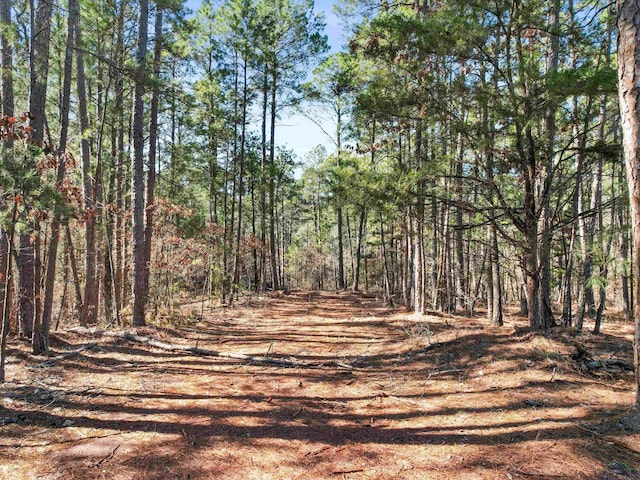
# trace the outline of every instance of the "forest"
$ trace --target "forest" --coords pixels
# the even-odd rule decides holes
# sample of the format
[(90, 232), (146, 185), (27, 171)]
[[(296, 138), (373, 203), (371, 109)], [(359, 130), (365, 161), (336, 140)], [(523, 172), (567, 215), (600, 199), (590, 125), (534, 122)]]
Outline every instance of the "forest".
[[(419, 371), (442, 382), (522, 373), (520, 366), (493, 371), (496, 361), (478, 370), (484, 352), (505, 351), (501, 361), (525, 365), (545, 379), (528, 379), (555, 389), (543, 400), (525, 398), (526, 405), (540, 410), (561, 401), (556, 376), (566, 373), (566, 389), (588, 387), (598, 409), (577, 423), (580, 439), (564, 431), (568, 458), (585, 454), (570, 442), (610, 440), (608, 450), (579, 469), (577, 461), (538, 477), (498, 463), (480, 474), (480, 463), (457, 470), (461, 478), (640, 478), (640, 166), (638, 92), (633, 69), (640, 71), (640, 52), (634, 47), (640, 6), (636, 0), (335, 0), (332, 15), (342, 23), (344, 44), (328, 39), (326, 17), (313, 0), (0, 0), (0, 431), (53, 424), (70, 428), (111, 428), (69, 418), (43, 407), (75, 404), (69, 387), (58, 390), (53, 380), (129, 365), (145, 389), (140, 368), (159, 352), (201, 358), (217, 368), (331, 370), (361, 377), (393, 371), (407, 378)], [(389, 468), (377, 476), (369, 468), (347, 462), (367, 454), (347, 449), (353, 458), (346, 459), (348, 466), (329, 467), (304, 477), (296, 468), (254, 477), (245, 469), (226, 475), (193, 468), (184, 476), (122, 467), (110, 478), (459, 478), (423, 465), (424, 477)], [(280, 124), (294, 114), (320, 129), (327, 141), (300, 154), (282, 139)], [(295, 350), (293, 343), (275, 353), (280, 341), (311, 342), (311, 337), (355, 331), (329, 350)], [(187, 389), (150, 398), (159, 402), (203, 387), (179, 358), (185, 377), (149, 366)], [(189, 449), (215, 434), (192, 426), (154, 428), (185, 440)], [(34, 478), (20, 469), (34, 459), (16, 452), (0, 478)], [(626, 432), (624, 441), (586, 424), (615, 417)], [(385, 426), (375, 426), (367, 443), (402, 446)], [(100, 469), (124, 451), (122, 443), (110, 444), (90, 467)], [(299, 422), (318, 405), (292, 404), (286, 421)], [(498, 434), (485, 442), (494, 446), (522, 441)], [(376, 339), (388, 346), (375, 353), (357, 345)], [(305, 462), (332, 452), (299, 449)], [(525, 441), (548, 442), (543, 425)], [(20, 413), (13, 403), (38, 406), (32, 415)], [(274, 400), (281, 390), (260, 371)], [(401, 394), (362, 393), (387, 402)], [(110, 382), (92, 387), (102, 402)], [(565, 418), (574, 418), (584, 406), (579, 399)], [(483, 393), (516, 379), (498, 378)], [(318, 440), (309, 432), (288, 440)], [(327, 390), (336, 382), (317, 378)]]

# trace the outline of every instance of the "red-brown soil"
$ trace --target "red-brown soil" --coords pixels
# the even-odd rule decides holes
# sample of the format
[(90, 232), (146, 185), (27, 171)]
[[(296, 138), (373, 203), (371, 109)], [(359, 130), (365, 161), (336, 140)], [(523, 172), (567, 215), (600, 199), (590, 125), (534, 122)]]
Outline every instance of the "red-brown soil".
[[(288, 368), (215, 357), (188, 356), (114, 338), (102, 338), (98, 347), (43, 368), (43, 359), (29, 356), (27, 346), (11, 340), (7, 373), (10, 382), (0, 387), (0, 419), (19, 420), (0, 427), (0, 479), (243, 479), (580, 479), (599, 480), (640, 479), (640, 437), (618, 427), (633, 399), (632, 373), (586, 369), (584, 361), (572, 358), (578, 343), (594, 358), (631, 360), (630, 325), (608, 319), (602, 335), (580, 334), (558, 329), (546, 334), (529, 332), (522, 317), (508, 317), (503, 328), (490, 328), (483, 317), (429, 315), (418, 318), (400, 310), (386, 308), (369, 296), (345, 293), (294, 292), (289, 295), (247, 298), (237, 309), (205, 308), (204, 319), (173, 328), (148, 327), (138, 332), (170, 342), (223, 351), (294, 359), (316, 364), (336, 360), (342, 363), (318, 368)], [(54, 349), (58, 354), (96, 340), (70, 331), (55, 333)]]

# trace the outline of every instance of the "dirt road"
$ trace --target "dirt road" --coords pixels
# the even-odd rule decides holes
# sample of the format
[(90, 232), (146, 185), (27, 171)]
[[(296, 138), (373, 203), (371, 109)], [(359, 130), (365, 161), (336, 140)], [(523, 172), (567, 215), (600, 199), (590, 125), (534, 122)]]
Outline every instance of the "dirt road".
[(137, 332), (169, 342), (228, 352), (295, 360), (314, 365), (332, 363), (318, 368), (290, 368), (231, 359), (180, 354), (115, 338), (92, 339), (74, 332), (58, 332), (54, 348), (59, 352), (77, 349), (93, 341), (99, 345), (46, 367), (26, 353), (29, 349), (12, 342), (7, 373), (12, 382), (0, 388), (0, 479), (315, 479), (605, 479), (640, 478), (632, 469), (640, 464), (640, 436), (619, 430), (616, 425), (633, 398), (630, 372), (587, 372), (571, 357), (578, 342), (596, 357), (630, 359), (629, 325), (605, 324), (605, 334), (597, 338), (587, 334), (575, 337), (564, 331), (543, 335), (527, 332), (521, 319), (509, 317), (505, 328), (489, 329), (484, 318), (433, 316), (416, 318), (400, 310), (386, 308), (371, 297), (349, 293), (294, 292), (289, 295), (252, 298), (236, 309), (205, 309), (204, 319), (175, 328), (148, 327)]

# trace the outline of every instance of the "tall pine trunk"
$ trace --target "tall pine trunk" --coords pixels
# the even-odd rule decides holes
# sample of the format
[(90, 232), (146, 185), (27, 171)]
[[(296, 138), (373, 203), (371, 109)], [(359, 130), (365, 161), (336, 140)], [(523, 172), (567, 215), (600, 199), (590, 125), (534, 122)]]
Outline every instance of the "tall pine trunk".
[(7, 260), (5, 265), (5, 270), (1, 272), (5, 278), (4, 293), (5, 302), (3, 303), (2, 318), (2, 324), (0, 334), (0, 383), (5, 383), (6, 338), (7, 339), (10, 324), (9, 320), (10, 316), (10, 302), (6, 301), (9, 297), (9, 292), (12, 279), (12, 267), (13, 245), (13, 240), (17, 216), (17, 201), (14, 200), (12, 208), (11, 223), (9, 227), (8, 235), (4, 240), (7, 244)]
[[(61, 186), (65, 176), (67, 135), (68, 135), (71, 85), (74, 39), (74, 31), (76, 27), (78, 9), (77, 0), (69, 0), (68, 5), (69, 14), (67, 29), (67, 40), (64, 64), (64, 72), (60, 110), (60, 119), (61, 125), (60, 130), (57, 175), (56, 181), (57, 187)], [(42, 343), (40, 347), (44, 350), (48, 350), (48, 342), (53, 312), (53, 303), (58, 246), (63, 219), (60, 213), (56, 211), (51, 227), (51, 236), (48, 248), (42, 323)]]
[(455, 172), (454, 189), (456, 202), (455, 215), (455, 232), (454, 236), (455, 254), (455, 267), (456, 271), (455, 280), (455, 288), (456, 310), (463, 310), (468, 304), (466, 295), (467, 287), (465, 279), (464, 256), (463, 225), (463, 210), (462, 212), (463, 192), (462, 178), (463, 172), (464, 150), (464, 138), (461, 131), (458, 136), (458, 150), (455, 168)]
[[(13, 47), (8, 33), (11, 29), (11, 0), (0, 0), (0, 22), (4, 25), (0, 39), (1, 56), (0, 63), (0, 74), (2, 82), (1, 115), (5, 117), (12, 117), (14, 113), (13, 68)], [(0, 316), (4, 313), (5, 304), (11, 305), (11, 299), (9, 295), (10, 289), (10, 283), (7, 279), (6, 273), (6, 269), (9, 259), (9, 249), (8, 232), (0, 225)], [(2, 139), (4, 154), (10, 154), (14, 140), (9, 136)], [(0, 205), (0, 208), (5, 209), (5, 205)]]
[(617, 0), (618, 14), (617, 18), (618, 34), (618, 89), (623, 137), (623, 146), (629, 191), (633, 246), (635, 254), (633, 259), (634, 275), (634, 319), (635, 327), (633, 353), (635, 369), (636, 391), (634, 406), (636, 412), (640, 411), (640, 255), (636, 254), (640, 251), (640, 46), (637, 40), (640, 35), (640, 0)]
[[(124, 175), (124, 134), (125, 130), (123, 101), (124, 93), (124, 79), (123, 72), (116, 68), (114, 112), (115, 144), (116, 152), (114, 156), (115, 168), (115, 217), (113, 249), (114, 265), (114, 296), (117, 304), (121, 306), (125, 305), (125, 281), (124, 274), (125, 270), (124, 227), (124, 190), (125, 186)], [(116, 52), (115, 57), (117, 62), (124, 62), (124, 12), (125, 0), (121, 0), (119, 6), (116, 39)], [(120, 323), (119, 315), (116, 321)]]
[(270, 147), (269, 159), (270, 169), (268, 181), (269, 199), (269, 235), (270, 257), (271, 269), (272, 273), (273, 289), (275, 290), (280, 287), (280, 282), (277, 255), (276, 221), (275, 214), (276, 203), (275, 192), (275, 146), (275, 133), (277, 89), (277, 65), (273, 65), (271, 74), (272, 78), (271, 92), (270, 135)]
[(146, 204), (146, 209), (144, 237), (144, 289), (143, 298), (148, 300), (150, 287), (150, 272), (155, 199), (155, 192), (156, 170), (155, 171), (158, 133), (159, 90), (160, 74), (160, 66), (162, 49), (163, 10), (158, 4), (155, 19), (153, 69), (154, 85), (153, 83), (150, 111), (149, 140), (148, 163), (147, 167)]
[[(31, 128), (32, 142), (36, 145), (43, 146), (44, 142), (47, 84), (49, 69), (49, 53), (53, 4), (52, 0), (39, 0), (36, 10), (32, 14), (31, 64), (29, 110), (32, 117), (30, 124)], [(40, 327), (35, 332), (34, 325), (39, 327), (41, 319), (36, 318), (36, 269), (38, 261), (36, 256), (35, 233), (37, 225), (30, 225), (29, 231), (23, 231), (20, 236), (19, 278), (20, 290), (20, 329), (23, 336), (32, 337), (32, 351), (37, 354), (42, 352), (42, 342), (40, 336)], [(28, 166), (35, 169), (35, 159), (31, 157), (28, 161)]]
[(146, 75), (146, 59), (147, 51), (149, 6), (147, 0), (139, 0), (138, 41), (136, 57), (136, 73), (134, 95), (133, 133), (134, 152), (132, 160), (132, 192), (131, 190), (133, 233), (133, 315), (132, 322), (134, 326), (145, 326), (145, 279), (144, 250), (145, 246), (144, 231), (145, 196), (144, 187), (144, 98)]
[(75, 33), (76, 55), (76, 72), (81, 142), (84, 224), (85, 230), (84, 301), (81, 312), (80, 321), (81, 325), (94, 324), (97, 319), (98, 287), (96, 237), (96, 223), (95, 184), (91, 167), (90, 123), (89, 119), (84, 62), (84, 56), (82, 46), (82, 38), (78, 15)]
[(243, 61), (243, 84), (241, 129), (239, 165), (238, 180), (238, 213), (237, 227), (235, 240), (232, 296), (235, 297), (238, 291), (240, 281), (241, 259), (241, 245), (243, 222), (242, 216), (243, 212), (244, 176), (246, 148), (247, 112), (248, 108), (248, 66), (246, 58)]
[(367, 212), (366, 208), (362, 206), (360, 211), (358, 227), (358, 232), (355, 256), (355, 266), (354, 271), (352, 288), (355, 292), (359, 290), (360, 280), (360, 271), (362, 260), (362, 246), (364, 234), (366, 223)]

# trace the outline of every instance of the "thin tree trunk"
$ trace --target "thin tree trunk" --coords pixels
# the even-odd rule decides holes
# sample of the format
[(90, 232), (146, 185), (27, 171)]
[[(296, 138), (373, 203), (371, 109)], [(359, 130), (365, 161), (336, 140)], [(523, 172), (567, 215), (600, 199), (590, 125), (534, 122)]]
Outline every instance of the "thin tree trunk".
[(355, 267), (354, 271), (352, 288), (355, 292), (359, 290), (360, 280), (360, 270), (362, 258), (362, 246), (367, 215), (367, 211), (365, 207), (361, 207), (358, 229), (358, 233), (356, 250)]
[(42, 260), (41, 262), (41, 233), (39, 229), (33, 237), (35, 255), (34, 266), (34, 319), (32, 341), (32, 353), (36, 354), (40, 354), (47, 351), (48, 343), (43, 334), (42, 327), (42, 298), (40, 294), (41, 288)]
[[(0, 34), (0, 38), (1, 58), (0, 67), (2, 82), (2, 96), (1, 101), (2, 115), (6, 117), (14, 117), (14, 99), (13, 76), (13, 49), (11, 39), (8, 34), (12, 28), (11, 10), (12, 0), (0, 0), (0, 22), (4, 25)], [(13, 138), (9, 136), (2, 139), (6, 148), (10, 148), (13, 143)]]
[[(0, 65), (2, 84), (1, 112), (3, 117), (14, 117), (13, 66), (13, 51), (11, 40), (7, 34), (12, 29), (11, 10), (12, 0), (0, 0), (0, 22), (4, 25), (0, 36), (0, 40), (1, 56)], [(8, 232), (4, 228), (0, 227), (0, 274), (3, 276), (0, 279), (0, 311), (4, 318), (5, 304), (11, 305), (11, 299), (9, 295), (11, 283), (5, 275), (9, 261), (10, 249), (8, 238)], [(9, 134), (6, 138), (2, 138), (3, 147), (6, 151), (6, 154), (12, 154), (13, 139)]]
[(70, 259), (68, 246), (66, 246), (64, 250), (63, 271), (63, 289), (60, 301), (59, 309), (55, 325), (53, 328), (54, 330), (58, 330), (63, 315), (67, 309), (67, 294), (69, 279), (69, 267)]
[(2, 227), (0, 227), (0, 312), (4, 313), (5, 303), (10, 303), (10, 299), (8, 296), (9, 291), (7, 278), (6, 274), (10, 251), (9, 246), (8, 232)]
[(94, 181), (91, 171), (91, 148), (89, 136), (90, 127), (86, 86), (82, 37), (79, 21), (79, 14), (75, 13), (78, 17), (75, 33), (76, 57), (76, 73), (81, 140), (83, 198), (84, 224), (85, 230), (84, 301), (81, 312), (80, 321), (81, 325), (94, 324), (97, 319), (98, 285), (97, 272), (96, 231), (95, 189)]
[(5, 373), (6, 349), (6, 340), (8, 335), (10, 324), (10, 301), (5, 301), (11, 297), (9, 292), (11, 283), (12, 274), (13, 239), (15, 230), (15, 226), (17, 218), (17, 201), (14, 200), (12, 209), (11, 222), (6, 240), (8, 244), (7, 251), (7, 255), (6, 268), (3, 273), (5, 279), (4, 288), (4, 298), (2, 316), (2, 329), (0, 333), (0, 383), (6, 382)]
[(256, 245), (255, 239), (257, 239), (256, 216), (255, 180), (255, 175), (251, 175), (250, 184), (251, 212), (251, 221), (252, 243), (253, 271), (253, 290), (256, 292), (260, 292), (260, 280), (258, 252), (258, 245)]
[(266, 66), (263, 74), (262, 99), (261, 151), (260, 180), (260, 205), (261, 209), (260, 224), (260, 236), (261, 240), (260, 259), (260, 284), (259, 291), (264, 291), (266, 286), (267, 270), (266, 256), (267, 234), (266, 220), (267, 214), (266, 194), (267, 186), (267, 165), (268, 161), (267, 152), (267, 136), (266, 132), (267, 126), (268, 90), (268, 76)]
[(238, 213), (237, 211), (238, 218), (235, 242), (235, 250), (233, 274), (233, 278), (232, 295), (235, 296), (238, 291), (240, 280), (241, 258), (241, 243), (243, 223), (242, 219), (244, 180), (244, 176), (246, 145), (247, 111), (248, 107), (248, 67), (246, 57), (243, 62), (243, 86), (242, 109), (242, 118), (240, 146), (239, 170), (238, 179)]
[(69, 250), (70, 261), (74, 284), (74, 288), (76, 299), (78, 313), (78, 317), (79, 317), (81, 309), (83, 302), (81, 290), (81, 285), (78, 270), (76, 257), (75, 252), (75, 248), (73, 242), (69, 225), (67, 224), (65, 227), (66, 239)]
[(271, 103), (270, 134), (270, 146), (269, 161), (271, 169), (268, 181), (269, 193), (269, 234), (270, 256), (273, 285), (274, 291), (280, 287), (280, 279), (278, 273), (276, 234), (275, 203), (275, 181), (274, 177), (275, 173), (275, 133), (277, 89), (277, 65), (272, 65)]
[[(69, 123), (70, 95), (71, 90), (74, 36), (78, 14), (77, 0), (69, 0), (68, 4), (69, 16), (67, 30), (67, 41), (65, 53), (60, 119), (61, 123), (56, 184), (60, 189), (65, 178), (66, 163), (66, 147)], [(53, 311), (53, 303), (57, 257), (60, 233), (63, 219), (61, 213), (55, 213), (51, 228), (51, 237), (48, 250), (42, 324), (42, 334), (40, 350), (47, 351), (49, 347), (49, 333), (51, 326)]]
[[(489, 211), (489, 222), (487, 236), (487, 297), (488, 303), (487, 313), (491, 326), (503, 326), (503, 292), (499, 251), (496, 212), (494, 206), (495, 192), (491, 191), (491, 207)], [(490, 110), (488, 101), (483, 103), (481, 112), (483, 129), (486, 134), (485, 158), (486, 162), (485, 172), (489, 183), (493, 188), (494, 182), (494, 157), (495, 135), (492, 125), (496, 119)], [(499, 55), (500, 45), (497, 41), (493, 52), (496, 59)], [(483, 84), (487, 84), (485, 77), (486, 72), (483, 64), (481, 77)], [(493, 88), (497, 90), (498, 79), (494, 71), (493, 80)]]
[[(553, 162), (555, 148), (556, 126), (555, 118), (556, 112), (555, 100), (549, 99), (547, 103), (547, 110), (544, 122), (546, 141), (545, 149), (538, 165), (539, 172), (536, 176), (538, 197), (536, 203), (539, 209), (538, 232), (539, 237), (537, 258), (539, 263), (538, 270), (539, 287), (538, 288), (539, 328), (547, 328), (555, 324), (552, 309), (550, 290), (551, 280), (551, 246), (553, 234), (551, 226), (551, 187), (554, 174)], [(559, 58), (559, 36), (560, 0), (552, 0), (549, 10), (550, 38), (547, 56), (546, 72), (551, 75), (557, 71)]]
[(464, 150), (464, 138), (461, 131), (458, 136), (458, 151), (455, 168), (455, 174), (454, 189), (456, 201), (455, 216), (455, 232), (454, 236), (455, 254), (455, 285), (456, 309), (462, 310), (467, 306), (466, 296), (467, 286), (465, 281), (464, 266), (464, 254), (462, 206), (463, 196), (462, 178), (463, 172)]
[(158, 124), (160, 67), (162, 48), (163, 10), (159, 4), (156, 11), (154, 39), (153, 73), (154, 81), (152, 92), (150, 111), (149, 142), (147, 180), (146, 212), (145, 219), (143, 263), (144, 263), (144, 290), (143, 297), (146, 303), (149, 297), (150, 284), (152, 243), (155, 201), (155, 192), (156, 172), (155, 167), (158, 136)]
[[(346, 285), (345, 281), (344, 260), (343, 227), (343, 212), (341, 204), (342, 198), (338, 194), (336, 210), (337, 219), (338, 253), (338, 277), (337, 281), (339, 290), (344, 290)], [(339, 107), (337, 113), (336, 136), (336, 143), (337, 147), (336, 158), (336, 166), (339, 168), (341, 164), (341, 157), (342, 139), (341, 135), (342, 131), (342, 113)]]
[(353, 238), (350, 219), (350, 214), (347, 208), (346, 215), (347, 241), (349, 251), (349, 255), (351, 270), (351, 276), (355, 270), (354, 259), (354, 255)]
[(139, 0), (138, 41), (136, 57), (136, 77), (134, 93), (133, 137), (134, 147), (134, 154), (132, 160), (132, 189), (131, 193), (133, 210), (132, 216), (133, 228), (133, 306), (132, 325), (137, 326), (145, 326), (145, 261), (144, 250), (145, 246), (144, 217), (145, 209), (144, 186), (144, 96), (146, 76), (146, 60), (147, 50), (149, 9), (148, 0)]
[[(44, 146), (47, 83), (49, 68), (49, 52), (53, 4), (52, 0), (39, 0), (35, 13), (31, 4), (32, 21), (30, 62), (31, 64), (29, 110), (31, 115), (30, 125), (32, 142), (36, 145)], [(36, 274), (35, 270), (37, 261), (32, 233), (38, 228), (31, 226), (30, 231), (26, 231), (20, 234), (20, 253), (19, 272), (20, 294), (20, 318), (21, 334), (28, 337), (32, 337), (34, 323), (40, 323), (40, 319), (35, 319)], [(40, 353), (40, 338), (32, 339), (32, 347), (35, 353)], [(28, 158), (28, 166), (35, 169), (35, 158)]]
[(338, 289), (342, 291), (345, 287), (344, 254), (344, 247), (343, 236), (344, 238), (343, 227), (344, 222), (343, 219), (343, 209), (339, 205), (336, 209), (337, 219), (338, 252), (338, 280)]
[[(617, 214), (619, 229), (619, 234), (620, 254), (623, 265), (621, 275), (621, 285), (622, 293), (623, 309), (626, 319), (632, 320), (632, 304), (630, 296), (629, 273), (629, 246), (628, 229), (624, 227), (630, 224), (625, 217), (627, 210), (621, 202), (617, 202)], [(626, 190), (627, 187), (622, 178), (617, 182), (621, 186), (620, 190)], [(624, 174), (623, 169), (620, 169), (619, 176), (622, 177)], [(622, 195), (627, 192), (619, 192)]]
[(26, 338), (31, 339), (33, 335), (33, 329), (35, 317), (35, 251), (32, 234), (19, 234), (19, 253), (18, 270), (19, 276), (18, 280), (19, 290), (18, 303), (19, 301), (19, 334), (21, 338)]
[[(124, 176), (124, 113), (123, 109), (124, 83), (123, 72), (116, 68), (114, 114), (114, 118), (117, 140), (114, 144), (117, 151), (114, 156), (116, 185), (115, 202), (114, 249), (113, 253), (115, 269), (114, 280), (114, 296), (118, 305), (125, 305), (125, 279), (124, 275), (125, 269), (124, 234), (124, 188), (125, 183)], [(115, 57), (118, 64), (123, 63), (124, 35), (124, 12), (125, 0), (121, 0), (119, 5), (116, 40), (116, 50)], [(115, 320), (120, 321), (119, 317)]]

